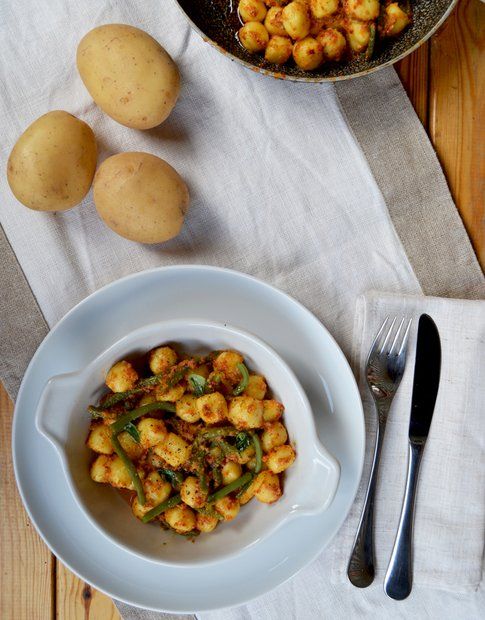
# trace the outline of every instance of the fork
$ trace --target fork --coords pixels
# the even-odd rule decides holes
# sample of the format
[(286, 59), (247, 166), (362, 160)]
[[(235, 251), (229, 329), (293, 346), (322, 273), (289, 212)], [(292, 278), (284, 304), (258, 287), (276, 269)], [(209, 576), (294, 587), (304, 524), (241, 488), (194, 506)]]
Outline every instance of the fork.
[(386, 317), (372, 345), (366, 364), (366, 380), (374, 400), (378, 421), (375, 448), (371, 472), (363, 508), (347, 571), (348, 578), (354, 586), (362, 588), (367, 587), (373, 582), (375, 574), (373, 529), (375, 497), (379, 463), (383, 444), (385, 429), (390, 408), (404, 373), (407, 349), (407, 342), (412, 319), (406, 321), (404, 316), (395, 330), (397, 317), (394, 317), (389, 326), (389, 317)]

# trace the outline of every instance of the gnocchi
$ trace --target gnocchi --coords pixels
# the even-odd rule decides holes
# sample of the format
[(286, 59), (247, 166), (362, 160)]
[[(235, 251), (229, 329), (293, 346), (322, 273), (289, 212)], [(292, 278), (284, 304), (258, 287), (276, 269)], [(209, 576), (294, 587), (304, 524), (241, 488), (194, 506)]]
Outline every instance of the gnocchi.
[[(174, 533), (190, 537), (213, 531), (220, 523), (234, 520), (251, 498), (269, 505), (282, 496), (282, 475), (296, 460), (296, 452), (290, 444), (283, 420), (284, 405), (273, 398), (263, 375), (249, 372), (240, 353), (230, 350), (213, 352), (203, 356), (178, 355), (174, 347), (164, 345), (153, 349), (141, 360), (120, 360), (110, 368), (104, 381), (109, 392), (100, 399), (99, 405), (88, 407), (92, 419), (86, 443), (95, 456), (90, 468), (90, 477), (94, 482), (125, 490), (129, 494), (133, 516), (145, 523), (153, 522)], [(151, 374), (144, 376), (143, 369), (149, 369)]]
[(319, 68), (326, 62), (341, 62), (364, 53), (367, 60), (373, 55), (377, 35), (382, 39), (399, 35), (412, 21), (412, 11), (409, 3), (400, 3), (389, 0), (273, 0), (240, 0), (237, 9), (242, 26), (239, 30), (239, 42), (251, 54), (264, 54), (265, 61), (274, 65), (284, 65), (291, 57), (297, 66), (304, 71), (313, 71)]

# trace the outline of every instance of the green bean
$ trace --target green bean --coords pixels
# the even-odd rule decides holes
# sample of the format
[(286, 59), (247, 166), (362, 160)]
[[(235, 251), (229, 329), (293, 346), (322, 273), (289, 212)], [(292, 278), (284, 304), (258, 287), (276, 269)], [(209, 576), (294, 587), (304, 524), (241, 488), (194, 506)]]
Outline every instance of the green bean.
[(369, 28), (370, 33), (369, 40), (365, 56), (366, 60), (370, 60), (372, 58), (374, 51), (376, 40), (376, 24), (372, 23)]
[(243, 485), (240, 489), (236, 495), (237, 500), (238, 499), (242, 496), (252, 483), (254, 479), (255, 475), (251, 475), (251, 477), (248, 481), (248, 482)]
[[(167, 378), (167, 389), (171, 388), (178, 384), (188, 371), (189, 367), (188, 366), (174, 371), (171, 369), (168, 373), (166, 371), (141, 380), (136, 387), (128, 391), (115, 393), (110, 396), (103, 402), (102, 407), (106, 409), (111, 407), (116, 404), (133, 396), (147, 392), (146, 388), (153, 387), (161, 383), (163, 379)], [(169, 376), (172, 372), (174, 376)]]
[(155, 375), (139, 382), (137, 387), (131, 389), (124, 392), (118, 392), (111, 395), (106, 398), (101, 406), (106, 409), (111, 407), (133, 396), (141, 394), (147, 392), (146, 388), (150, 386), (155, 385), (162, 379), (162, 375)]
[(139, 503), (143, 506), (145, 503), (145, 495), (142, 483), (139, 477), (135, 466), (123, 449), (118, 439), (117, 434), (113, 432), (111, 439), (112, 445), (116, 453), (122, 461), (128, 471), (134, 487), (136, 491)]
[(232, 492), (238, 489), (252, 479), (252, 475), (249, 471), (239, 478), (222, 488), (210, 495), (207, 500), (207, 503), (210, 504), (226, 496)]
[(220, 513), (210, 507), (206, 506), (196, 509), (196, 512), (204, 516), (215, 518), (220, 521), (225, 519), (224, 518)]
[(104, 417), (105, 409), (102, 407), (92, 406), (88, 406), (87, 410), (93, 419), (104, 419), (105, 415)]
[(236, 447), (230, 444), (224, 440), (223, 439), (219, 439), (214, 442), (216, 446), (220, 447), (225, 457), (227, 457), (234, 454), (238, 454), (238, 451)]
[(166, 510), (175, 506), (182, 502), (180, 494), (178, 494), (171, 497), (165, 501), (160, 504), (156, 506), (145, 514), (142, 518), (142, 523), (147, 523)]
[(175, 412), (175, 406), (173, 403), (162, 401), (150, 403), (128, 412), (122, 415), (113, 423), (111, 425), (112, 432), (117, 434), (121, 432), (127, 424), (144, 415), (152, 411), (161, 410)]
[(217, 446), (215, 442), (211, 442), (211, 448), (209, 454), (214, 465), (219, 465), (223, 462), (224, 456), (222, 450)]
[(227, 427), (218, 427), (214, 428), (198, 433), (197, 439), (202, 440), (214, 439), (227, 436), (236, 436), (238, 432), (233, 426), (229, 426)]
[(233, 396), (238, 396), (243, 393), (248, 386), (249, 382), (249, 373), (246, 367), (243, 363), (237, 363), (237, 367), (242, 376), (240, 383), (236, 387), (233, 392)]
[(207, 478), (204, 472), (200, 472), (202, 473), (199, 473), (198, 477), (200, 488), (203, 493), (205, 493), (208, 491), (208, 487)]
[(258, 436), (255, 431), (250, 433), (252, 438), (255, 450), (255, 455), (256, 463), (254, 473), (257, 474), (261, 471), (262, 465), (262, 449), (260, 441)]
[(222, 474), (219, 468), (218, 469), (217, 467), (212, 470), (213, 478), (214, 483), (215, 487), (219, 487), (222, 483)]

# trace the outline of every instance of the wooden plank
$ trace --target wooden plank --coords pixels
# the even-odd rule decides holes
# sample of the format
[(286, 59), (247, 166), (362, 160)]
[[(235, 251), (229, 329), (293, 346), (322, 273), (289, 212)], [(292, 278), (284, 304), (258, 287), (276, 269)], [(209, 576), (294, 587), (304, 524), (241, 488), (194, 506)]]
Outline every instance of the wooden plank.
[(31, 524), (23, 507), (15, 485), (11, 453), (11, 428), (13, 407), (4, 389), (0, 385), (0, 492), (2, 500), (1, 504), (0, 533), (1, 590), (0, 601), (0, 619), (5, 620), (22, 620), (26, 619), (49, 620), (54, 617), (54, 582), (55, 560)]
[(396, 69), (406, 91), (412, 103), (414, 108), (424, 127), (428, 128), (428, 114), (429, 60), (429, 42), (426, 42), (414, 52), (395, 65)]
[(58, 560), (57, 565), (57, 614), (56, 618), (59, 620), (121, 620), (116, 608), (111, 599), (88, 585), (79, 579), (60, 562)]
[(485, 5), (477, 0), (462, 0), (453, 14), (432, 40), (430, 52), (430, 96), (429, 133), (445, 172), (452, 193), (483, 268), (485, 268), (485, 230), (484, 143), (485, 133), (483, 120), (485, 92), (483, 74), (484, 52), (483, 33), (485, 26)]

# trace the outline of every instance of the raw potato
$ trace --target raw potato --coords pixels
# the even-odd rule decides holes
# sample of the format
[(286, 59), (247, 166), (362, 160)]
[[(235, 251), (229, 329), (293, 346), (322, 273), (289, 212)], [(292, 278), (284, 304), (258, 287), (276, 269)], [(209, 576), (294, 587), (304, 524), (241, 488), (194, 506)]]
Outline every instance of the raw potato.
[(135, 152), (128, 152), (115, 155), (105, 160), (96, 173), (93, 186), (94, 200), (98, 213), (105, 223), (116, 233), (130, 240), (145, 243), (158, 243), (166, 241), (174, 237), (180, 232), (189, 203), (188, 189), (179, 174), (165, 161), (151, 154)]
[(41, 211), (61, 211), (69, 209), (80, 203), (90, 189), (96, 167), (97, 151), (94, 133), (88, 125), (74, 116), (64, 111), (52, 111), (42, 116), (32, 123), (20, 137), (13, 148), (8, 161), (7, 170), (8, 183), (14, 195), (22, 204), (31, 209)]
[(176, 65), (170, 56), (158, 42), (142, 30), (128, 25), (118, 24), (108, 24), (93, 29), (85, 35), (78, 45), (77, 54), (77, 66), (82, 80), (97, 105), (114, 120), (128, 127), (145, 130), (157, 126), (169, 116), (177, 100), (180, 89), (180, 76)]

